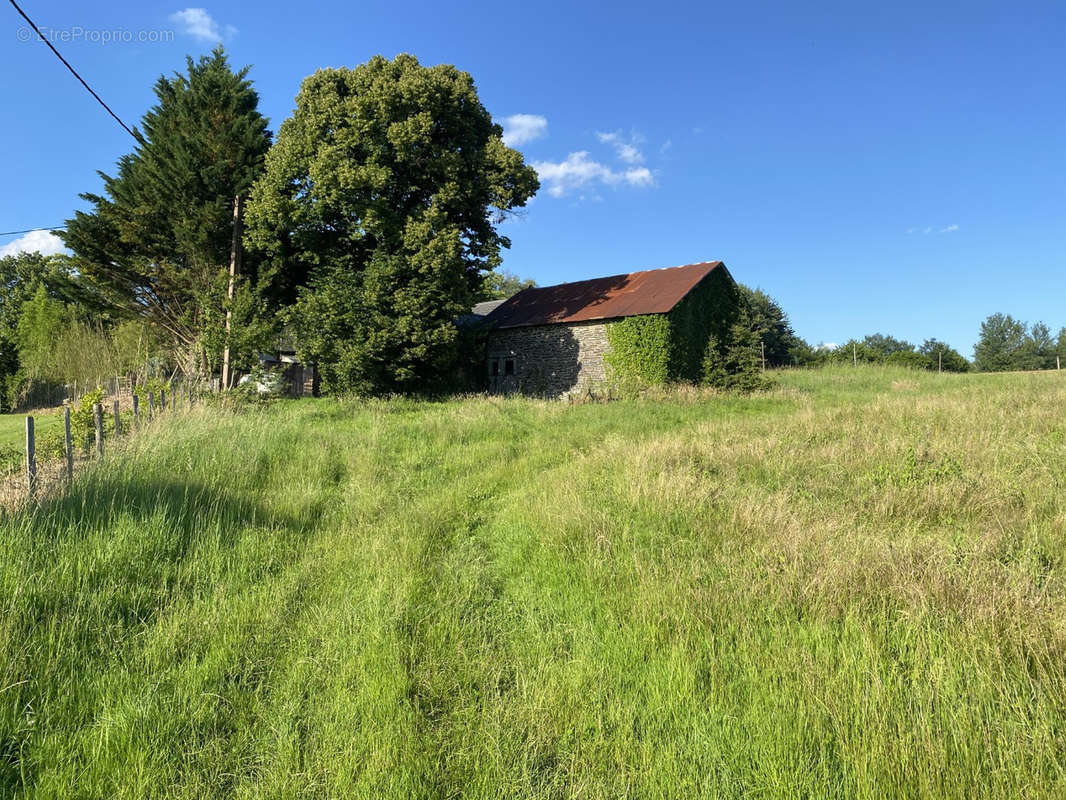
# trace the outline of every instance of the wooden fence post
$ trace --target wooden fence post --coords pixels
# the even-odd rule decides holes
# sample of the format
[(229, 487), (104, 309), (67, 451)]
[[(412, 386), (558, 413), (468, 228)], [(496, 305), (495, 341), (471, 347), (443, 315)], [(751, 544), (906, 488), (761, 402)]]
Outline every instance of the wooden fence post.
[(117, 439), (121, 433), (121, 426), (119, 402), (116, 398), (113, 402), (114, 432), (115, 439)]
[(27, 479), (27, 487), (31, 500), (36, 491), (37, 475), (37, 467), (35, 455), (35, 439), (34, 418), (27, 415), (25, 425), (26, 439)]
[(151, 390), (148, 393), (148, 399), (147, 416), (148, 422), (151, 422), (153, 418), (154, 394)]
[(93, 405), (96, 446), (97, 455), (102, 455), (103, 451), (103, 419), (102, 406), (99, 402)]
[(70, 405), (64, 407), (64, 443), (66, 462), (66, 469), (68, 481), (73, 479), (74, 459), (71, 425), (71, 416)]
[(166, 411), (166, 392), (164, 389), (160, 389), (159, 396), (159, 407), (160, 415)]
[(139, 427), (139, 400), (138, 396), (135, 392), (132, 396), (133, 427), (136, 431)]
[(174, 388), (173, 384), (171, 384), (171, 410), (173, 411), (177, 409), (177, 394)]

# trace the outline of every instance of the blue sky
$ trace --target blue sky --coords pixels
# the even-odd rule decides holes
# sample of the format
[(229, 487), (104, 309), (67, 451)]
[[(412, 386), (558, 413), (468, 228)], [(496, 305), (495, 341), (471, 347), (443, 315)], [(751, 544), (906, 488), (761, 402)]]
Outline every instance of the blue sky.
[[(321, 66), (354, 66), (375, 54), (415, 53), (425, 65), (448, 61), (473, 74), (484, 103), (541, 173), (543, 187), (522, 218), (505, 224), (513, 243), (504, 268), (542, 284), (722, 258), (739, 281), (765, 289), (785, 307), (798, 333), (813, 343), (836, 342), (878, 331), (919, 342), (928, 336), (946, 340), (970, 357), (981, 319), (998, 310), (1057, 328), (1066, 324), (1066, 45), (1066, 4), (1060, 2), (740, 3), (637, 4), (376, 2), (260, 3), (213, 2), (204, 8), (153, 2), (74, 3), (22, 0), (22, 6), (121, 117), (133, 125), (153, 102), (152, 82), (223, 40), (235, 65), (248, 64), (273, 130), (289, 114), (302, 78)], [(39, 41), (20, 42), (21, 20), (10, 6), (4, 11), (0, 69), (5, 76), (0, 133), (7, 190), (0, 200), (0, 232), (63, 222), (79, 204), (78, 192), (100, 190), (96, 169), (107, 171), (133, 143)], [(174, 31), (168, 42), (137, 41), (141, 32)], [(20, 246), (10, 236), (0, 238), (0, 253)], [(103, 41), (126, 30), (135, 41)]]

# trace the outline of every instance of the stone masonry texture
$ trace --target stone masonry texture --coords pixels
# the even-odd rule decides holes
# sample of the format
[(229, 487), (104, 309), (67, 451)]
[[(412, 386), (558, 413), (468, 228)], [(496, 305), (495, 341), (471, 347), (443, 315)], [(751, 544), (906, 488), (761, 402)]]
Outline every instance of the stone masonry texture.
[[(495, 331), (489, 335), (487, 347), (488, 384), (491, 391), (504, 393), (519, 392), (537, 396), (558, 397), (602, 384), (606, 378), (604, 359), (609, 347), (606, 331), (610, 321), (589, 322), (512, 328)], [(507, 374), (509, 361), (514, 374)]]

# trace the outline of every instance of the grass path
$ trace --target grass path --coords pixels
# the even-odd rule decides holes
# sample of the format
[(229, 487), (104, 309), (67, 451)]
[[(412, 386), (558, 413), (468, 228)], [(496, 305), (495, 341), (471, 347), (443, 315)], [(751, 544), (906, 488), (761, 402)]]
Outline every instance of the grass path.
[(0, 796), (53, 797), (1057, 797), (1066, 789), (1066, 597), (1062, 567), (1066, 506), (1065, 386), (1054, 376), (926, 376), (892, 369), (785, 373), (780, 391), (749, 399), (698, 396), (576, 407), (514, 399), (354, 404), (301, 401), (235, 417), (194, 416), (111, 456), (38, 516), (0, 519)]

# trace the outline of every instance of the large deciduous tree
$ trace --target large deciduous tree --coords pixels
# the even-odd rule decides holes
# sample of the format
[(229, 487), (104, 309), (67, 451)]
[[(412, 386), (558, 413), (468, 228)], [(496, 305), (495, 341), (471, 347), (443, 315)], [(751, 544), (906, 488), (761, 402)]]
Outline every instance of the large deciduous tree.
[[(139, 146), (119, 160), (114, 177), (101, 173), (105, 195), (82, 194), (94, 207), (91, 212), (77, 212), (62, 238), (73, 252), (76, 269), (121, 315), (143, 317), (166, 336), (186, 369), (200, 371), (211, 367), (223, 345), (227, 281), (235, 196), (246, 195), (261, 172), (271, 140), (267, 119), (258, 112), (258, 96), (247, 77), (248, 67), (234, 72), (220, 46), (209, 56), (187, 60), (187, 72), (160, 77), (154, 88), (158, 103), (143, 116)], [(246, 334), (262, 310), (256, 296), (269, 293), (273, 276), (261, 272), (254, 257), (243, 262), (246, 277), (232, 305), (246, 314), (236, 328)], [(236, 343), (248, 357), (255, 341)]]
[(467, 311), (480, 292), (484, 273), (500, 264), (500, 250), (510, 244), (495, 228), (506, 214), (523, 205), (539, 186), (535, 171), (525, 164), (521, 154), (503, 144), (501, 130), (481, 103), (471, 76), (449, 65), (424, 67), (411, 55), (400, 55), (391, 61), (379, 56), (354, 69), (322, 69), (304, 80), (293, 116), (284, 122), (248, 206), (246, 242), (270, 261), (273, 271), (308, 280), (289, 316), (302, 357), (318, 362), (328, 389), (366, 393), (424, 390), (433, 386), (455, 365), (457, 346), (456, 318)]

